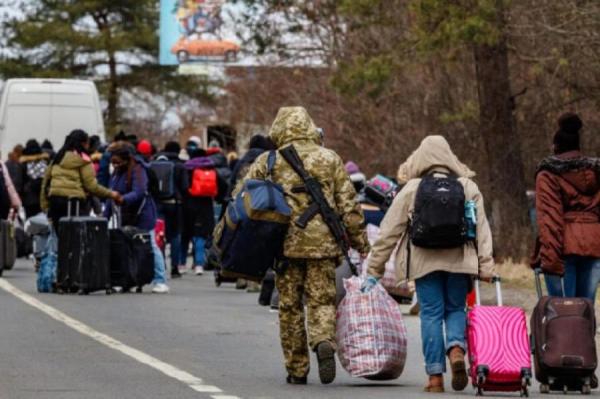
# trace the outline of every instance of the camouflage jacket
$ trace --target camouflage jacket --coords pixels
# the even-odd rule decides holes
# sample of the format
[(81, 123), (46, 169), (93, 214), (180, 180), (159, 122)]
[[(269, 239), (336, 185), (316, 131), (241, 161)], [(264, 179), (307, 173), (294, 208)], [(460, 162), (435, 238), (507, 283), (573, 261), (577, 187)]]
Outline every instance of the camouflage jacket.
[[(347, 229), (352, 247), (362, 253), (368, 253), (369, 247), (364, 226), (364, 217), (357, 201), (357, 195), (345, 170), (342, 159), (333, 151), (323, 148), (320, 144), (321, 139), (312, 120), (305, 109), (300, 107), (288, 107), (280, 110), (270, 132), (270, 137), (279, 149), (293, 144), (303, 161), (305, 169), (321, 183), (323, 191), (330, 205), (341, 217)], [(300, 258), (317, 259), (337, 257), (341, 255), (341, 251), (319, 213), (308, 224), (304, 230), (291, 223), (284, 246), (284, 255), (289, 258)], [(296, 220), (302, 215), (312, 202), (309, 194), (293, 192), (292, 187), (303, 187), (303, 182), (281, 155), (278, 154), (272, 176), (273, 181), (283, 186), (288, 204), (292, 209), (292, 220)], [(244, 179), (267, 179), (267, 152), (256, 159)], [(234, 196), (241, 190), (243, 183), (241, 180), (234, 191)]]

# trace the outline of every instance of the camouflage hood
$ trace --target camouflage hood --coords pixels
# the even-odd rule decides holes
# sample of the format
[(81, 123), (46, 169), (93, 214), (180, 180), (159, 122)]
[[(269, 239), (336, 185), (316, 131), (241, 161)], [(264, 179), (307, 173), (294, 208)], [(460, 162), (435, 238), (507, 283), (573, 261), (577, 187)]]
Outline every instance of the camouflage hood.
[(303, 141), (308, 141), (318, 145), (320, 144), (320, 138), (315, 125), (312, 119), (304, 107), (281, 107), (275, 120), (272, 125), (269, 135), (271, 139), (279, 149), (294, 142)]

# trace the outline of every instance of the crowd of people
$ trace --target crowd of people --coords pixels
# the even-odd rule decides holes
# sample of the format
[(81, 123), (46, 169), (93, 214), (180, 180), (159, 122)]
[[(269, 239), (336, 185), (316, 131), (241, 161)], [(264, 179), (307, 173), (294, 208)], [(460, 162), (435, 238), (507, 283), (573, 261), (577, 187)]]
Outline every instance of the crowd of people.
[[(0, 174), (0, 219), (23, 207), (27, 219), (44, 211), (52, 225), (69, 213), (73, 199), (81, 213), (115, 217), (118, 210), (121, 224), (134, 226), (152, 234), (154, 257), (153, 293), (167, 293), (167, 267), (173, 280), (189, 270), (197, 275), (204, 274), (216, 224), (221, 220), (227, 203), (241, 191), (245, 180), (271, 178), (283, 188), (294, 220), (303, 216), (311, 204), (300, 178), (284, 160), (278, 157), (271, 171), (267, 164), (267, 153), (293, 145), (309, 173), (321, 184), (325, 198), (338, 213), (347, 231), (349, 242), (364, 263), (364, 293), (372, 289), (383, 278), (391, 258), (397, 284), (414, 280), (419, 305), (427, 392), (443, 392), (447, 356), (451, 368), (452, 389), (462, 391), (468, 384), (466, 357), (466, 301), (474, 276), (487, 281), (494, 277), (493, 239), (486, 214), (483, 196), (474, 180), (475, 173), (457, 158), (444, 136), (428, 136), (400, 167), (396, 179), (378, 175), (368, 180), (354, 161), (344, 164), (340, 156), (324, 146), (324, 137), (303, 107), (281, 108), (267, 137), (258, 135), (251, 138), (247, 152), (240, 159), (224, 152), (217, 144), (203, 148), (201, 139), (192, 136), (183, 147), (171, 140), (158, 152), (150, 141), (121, 133), (108, 145), (80, 130), (71, 132), (56, 154), (50, 145), (32, 140), (12, 151)], [(553, 154), (541, 162), (536, 178), (535, 202), (538, 244), (533, 264), (547, 273), (547, 285), (550, 295), (562, 296), (561, 275), (566, 296), (595, 299), (600, 276), (600, 161), (583, 155), (579, 144), (583, 123), (576, 114), (564, 114), (559, 121), (559, 129), (553, 137)], [(336, 268), (340, 265), (341, 249), (321, 217), (314, 213), (302, 227), (291, 222), (283, 247), (282, 267), (277, 267), (276, 286), (279, 296), (280, 329), (288, 384), (306, 384), (310, 367), (309, 350), (316, 352), (321, 382), (328, 384), (335, 379)], [(462, 203), (470, 205), (475, 218), (466, 230), (444, 238), (447, 242), (457, 238), (456, 245), (441, 244), (431, 237), (425, 238), (427, 222), (422, 197), (428, 184), (452, 192), (458, 189)], [(156, 244), (155, 227), (159, 218), (164, 220), (170, 262), (165, 262), (165, 251)], [(48, 241), (41, 262), (57, 263), (56, 234), (52, 228), (52, 238)], [(369, 243), (365, 228), (368, 224), (380, 227), (380, 238)], [(259, 289), (256, 285), (238, 279), (238, 288)], [(191, 249), (192, 266), (186, 266)]]

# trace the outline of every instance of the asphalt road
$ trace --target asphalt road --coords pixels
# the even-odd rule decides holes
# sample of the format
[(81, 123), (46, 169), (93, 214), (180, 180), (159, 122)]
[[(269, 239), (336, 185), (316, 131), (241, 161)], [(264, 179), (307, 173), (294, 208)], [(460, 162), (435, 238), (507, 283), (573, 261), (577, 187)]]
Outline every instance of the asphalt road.
[[(0, 399), (26, 399), (33, 398), (56, 399), (161, 398), (178, 399), (199, 398), (222, 399), (249, 398), (340, 398), (419, 398), (429, 396), (421, 392), (425, 378), (420, 347), (418, 318), (406, 316), (409, 339), (408, 362), (404, 373), (398, 380), (382, 383), (352, 378), (338, 365), (338, 379), (332, 385), (322, 386), (318, 383), (314, 358), (308, 386), (290, 386), (285, 383), (285, 374), (278, 336), (277, 314), (257, 305), (257, 295), (235, 290), (231, 284), (216, 289), (210, 275), (199, 277), (188, 274), (182, 279), (169, 282), (172, 292), (166, 295), (136, 294), (75, 296), (41, 295), (35, 291), (35, 275), (29, 262), (20, 260), (14, 270), (5, 272), (0, 294)], [(461, 394), (446, 393), (443, 397), (462, 397), (475, 396), (471, 387)], [(36, 307), (22, 301), (31, 297), (43, 302)], [(5, 291), (14, 286), (26, 295)], [(540, 396), (535, 386), (531, 396)]]

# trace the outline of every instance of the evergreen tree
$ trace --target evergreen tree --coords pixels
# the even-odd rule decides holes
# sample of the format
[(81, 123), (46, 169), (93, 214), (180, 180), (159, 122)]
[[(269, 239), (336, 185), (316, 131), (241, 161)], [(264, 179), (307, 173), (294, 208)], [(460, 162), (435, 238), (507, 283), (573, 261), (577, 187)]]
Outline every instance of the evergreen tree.
[(108, 133), (114, 133), (122, 121), (119, 104), (121, 94), (125, 91), (145, 90), (160, 95), (174, 90), (193, 97), (210, 97), (203, 82), (193, 78), (177, 76), (174, 68), (158, 66), (158, 0), (38, 0), (30, 3), (26, 2), (19, 5), (23, 18), (13, 17), (4, 22), (2, 27), (5, 44), (9, 49), (0, 61), (0, 74), (3, 78), (20, 77), (76, 78), (95, 79), (107, 104), (106, 119)]

